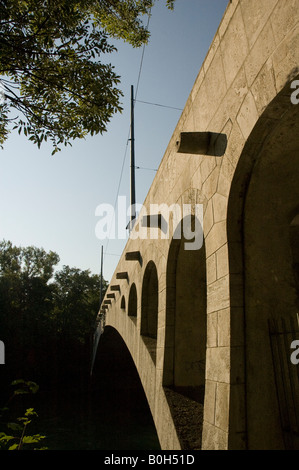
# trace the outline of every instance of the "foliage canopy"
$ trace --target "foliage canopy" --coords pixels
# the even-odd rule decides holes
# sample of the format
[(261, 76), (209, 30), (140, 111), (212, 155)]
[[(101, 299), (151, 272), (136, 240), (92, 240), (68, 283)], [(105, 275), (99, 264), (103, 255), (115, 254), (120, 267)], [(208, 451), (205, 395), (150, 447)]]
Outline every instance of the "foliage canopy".
[[(148, 40), (149, 33), (142, 21), (143, 15), (148, 15), (156, 0), (0, 0), (0, 84), (2, 88), (0, 98), (0, 146), (5, 142), (11, 126), (24, 134), (39, 147), (44, 140), (51, 140), (54, 149), (53, 153), (60, 149), (60, 144), (67, 145), (74, 139), (105, 132), (112, 115), (121, 111), (120, 101), (122, 93), (119, 89), (120, 77), (116, 74), (112, 65), (103, 60), (103, 56), (117, 49), (107, 41), (109, 37), (120, 39), (128, 42), (134, 47), (138, 47)], [(172, 8), (175, 0), (166, 0), (167, 7)]]

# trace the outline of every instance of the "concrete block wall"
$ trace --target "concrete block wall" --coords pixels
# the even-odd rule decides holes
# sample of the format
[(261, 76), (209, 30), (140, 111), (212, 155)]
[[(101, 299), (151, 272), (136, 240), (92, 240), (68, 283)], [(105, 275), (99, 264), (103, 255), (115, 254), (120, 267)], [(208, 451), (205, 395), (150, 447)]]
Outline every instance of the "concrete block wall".
[[(203, 204), (204, 215), (203, 226), (206, 252), (207, 300), (207, 339), (206, 376), (202, 449), (246, 448), (244, 353), (244, 328), (242, 274), (239, 260), (230, 256), (227, 233), (227, 214), (231, 187), (236, 168), (245, 145), (257, 123), (263, 122), (263, 113), (291, 79), (297, 77), (299, 60), (298, 53), (298, 0), (233, 0), (229, 4), (199, 73), (176, 128), (167, 148), (144, 204), (149, 213), (151, 204)], [(163, 376), (166, 322), (166, 282), (167, 260), (172, 232), (168, 239), (129, 239), (110, 284), (121, 284), (121, 294), (117, 294), (106, 316), (107, 324), (114, 326), (124, 338), (137, 366), (152, 412), (163, 449), (180, 449), (180, 444), (163, 389)], [(158, 330), (156, 363), (154, 364), (140, 336), (141, 295), (144, 270), (149, 261), (154, 261), (157, 268), (159, 285)], [(187, 132), (209, 131), (226, 134), (228, 142), (225, 154), (221, 157), (177, 153), (176, 143), (182, 131)], [(121, 295), (125, 296), (127, 307), (130, 284), (136, 283), (137, 292), (138, 312), (136, 325), (120, 307)], [(142, 263), (124, 260), (127, 251), (141, 251)], [(128, 281), (116, 279), (116, 272), (129, 271)], [(278, 106), (272, 110), (272, 118), (278, 120), (283, 110)], [(139, 229), (138, 221), (135, 227), (135, 236)]]

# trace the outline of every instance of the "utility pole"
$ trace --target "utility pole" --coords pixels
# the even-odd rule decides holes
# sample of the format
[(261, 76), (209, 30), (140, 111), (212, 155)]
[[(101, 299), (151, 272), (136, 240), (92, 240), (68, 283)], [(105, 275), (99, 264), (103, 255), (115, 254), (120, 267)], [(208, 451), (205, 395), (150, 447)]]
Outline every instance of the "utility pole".
[[(91, 361), (90, 376), (92, 376), (95, 359), (99, 340), (102, 333), (103, 333), (105, 324), (105, 314), (103, 314), (103, 319), (99, 321), (99, 325), (96, 321), (95, 333), (94, 331), (93, 337), (93, 341), (92, 356)], [(101, 267), (100, 288), (100, 308), (102, 303), (103, 298), (102, 294), (103, 282), (103, 244), (101, 247)]]
[(131, 87), (131, 140), (131, 194), (131, 213), (130, 230), (132, 230), (134, 225), (134, 223), (136, 216), (136, 211), (135, 206), (136, 202), (135, 197), (135, 148), (134, 125), (134, 88), (132, 84)]
[(101, 269), (100, 286), (100, 306), (101, 306), (103, 298), (102, 300), (102, 296), (103, 280), (103, 244), (101, 247)]

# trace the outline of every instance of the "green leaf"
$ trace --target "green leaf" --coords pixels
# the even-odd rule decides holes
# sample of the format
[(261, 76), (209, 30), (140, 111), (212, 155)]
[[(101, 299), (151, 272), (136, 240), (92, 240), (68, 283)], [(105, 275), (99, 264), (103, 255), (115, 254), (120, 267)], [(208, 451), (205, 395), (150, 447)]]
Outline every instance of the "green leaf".
[(0, 441), (4, 441), (7, 442), (14, 439), (16, 438), (14, 436), (10, 436), (4, 433), (0, 433)]
[(26, 383), (24, 379), (19, 379), (15, 380), (10, 384), (14, 386), (15, 385), (24, 384)]
[(17, 450), (18, 448), (18, 444), (14, 444), (7, 449), (9, 450)]
[(46, 438), (47, 437), (39, 434), (35, 434), (37, 435), (25, 436), (23, 437), (22, 442), (25, 444), (30, 444), (37, 443), (42, 440)]
[(30, 381), (26, 381), (22, 379), (18, 379), (14, 381), (13, 381), (11, 385), (15, 386), (17, 385), (21, 385), (21, 387), (15, 390), (14, 393), (16, 395), (32, 393), (35, 394), (39, 390), (39, 386), (34, 382)]
[(25, 413), (26, 418), (27, 417), (36, 416), (36, 417), (38, 416), (36, 412), (35, 413), (34, 408), (28, 408)]
[(19, 425), (21, 424), (15, 423), (11, 422), (13, 423), (7, 423), (7, 427), (12, 430), (15, 431), (21, 431), (23, 430), (23, 426)]

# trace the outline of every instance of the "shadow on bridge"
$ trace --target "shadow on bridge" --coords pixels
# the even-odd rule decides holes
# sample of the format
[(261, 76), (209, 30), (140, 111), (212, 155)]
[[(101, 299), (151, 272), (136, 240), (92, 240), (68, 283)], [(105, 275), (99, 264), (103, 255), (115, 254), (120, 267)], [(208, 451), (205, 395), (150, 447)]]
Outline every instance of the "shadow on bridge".
[[(107, 423), (107, 431), (105, 436), (99, 436), (99, 440), (103, 437), (110, 450), (159, 450), (160, 446), (152, 416), (149, 407), (141, 382), (132, 358), (123, 340), (117, 331), (112, 327), (106, 326), (100, 338), (92, 375), (92, 387), (93, 401), (97, 400), (99, 411)], [(106, 428), (102, 422), (101, 430)]]
[(201, 449), (203, 414), (205, 387), (206, 344), (207, 340), (206, 309), (206, 260), (204, 239), (200, 251), (185, 250), (186, 239), (182, 236), (180, 240), (173, 237), (170, 247), (168, 257), (166, 279), (167, 290), (166, 305), (166, 332), (163, 381), (164, 390), (182, 449)]

